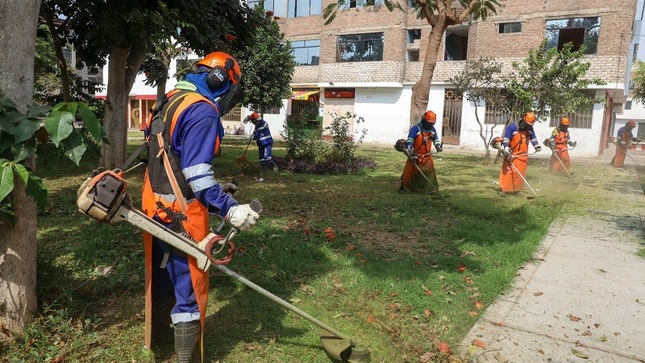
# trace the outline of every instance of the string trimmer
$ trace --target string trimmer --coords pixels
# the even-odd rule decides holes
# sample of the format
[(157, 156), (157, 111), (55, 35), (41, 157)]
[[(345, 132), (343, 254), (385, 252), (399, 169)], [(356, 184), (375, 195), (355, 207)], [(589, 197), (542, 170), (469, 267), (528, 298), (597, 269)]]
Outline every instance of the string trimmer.
[[(195, 258), (199, 268), (205, 271), (212, 266), (287, 309), (317, 325), (325, 331), (321, 336), (321, 341), (324, 349), (332, 358), (346, 362), (365, 363), (370, 362), (370, 352), (348, 336), (315, 318), (224, 266), (232, 259), (235, 248), (232, 242), (233, 237), (239, 232), (236, 228), (231, 228), (225, 237), (219, 233), (224, 226), (224, 220), (215, 231), (208, 234), (203, 240), (196, 243), (188, 237), (170, 230), (160, 223), (150, 218), (142, 212), (133, 208), (131, 196), (125, 192), (127, 184), (120, 169), (110, 171), (96, 172), (92, 177), (87, 179), (79, 189), (77, 195), (77, 206), (81, 212), (101, 222), (114, 223), (125, 221), (149, 233), (181, 251)], [(257, 199), (250, 203), (251, 208), (260, 214), (263, 206)], [(228, 255), (222, 259), (214, 257), (228, 245)]]
[(247, 161), (246, 154), (248, 150), (250, 144), (252, 140), (253, 135), (251, 134), (246, 144), (246, 146), (243, 155), (236, 160), (236, 165), (238, 165), (238, 167), (242, 167), (242, 166), (246, 165)]
[[(513, 163), (511, 158), (522, 156), (527, 156), (531, 154), (522, 154), (514, 155), (512, 154), (508, 156), (508, 164), (509, 164), (514, 168), (516, 172), (521, 178), (524, 182), (526, 186), (530, 189), (536, 199), (538, 196), (537, 194), (519, 170)], [(529, 196), (526, 197), (529, 198)]]
[[(568, 175), (570, 179), (574, 179), (574, 178), (570, 173), (568, 169), (558, 155), (561, 151), (556, 149), (551, 141), (548, 138), (543, 141), (544, 145), (550, 148), (552, 152), (552, 155), (554, 155)], [(569, 148), (566, 150), (572, 150), (576, 147), (571, 147), (573, 148)]]
[[(610, 137), (610, 142), (614, 144), (615, 146), (620, 148), (623, 149), (624, 152), (626, 156), (630, 158), (638, 167), (643, 168), (643, 166), (639, 163), (632, 157), (631, 157), (627, 151), (628, 151), (628, 149), (622, 146), (617, 142), (616, 138), (612, 137), (611, 139)], [(632, 145), (637, 145), (640, 141), (640, 140), (636, 142)], [(612, 165), (613, 163), (613, 158), (612, 160)]]

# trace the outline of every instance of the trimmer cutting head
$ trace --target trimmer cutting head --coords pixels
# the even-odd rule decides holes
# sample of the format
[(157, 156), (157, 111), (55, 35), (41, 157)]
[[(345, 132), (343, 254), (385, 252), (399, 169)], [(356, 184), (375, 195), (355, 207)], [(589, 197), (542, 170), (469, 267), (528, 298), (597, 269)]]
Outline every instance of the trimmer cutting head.
[(325, 350), (330, 357), (339, 361), (354, 363), (369, 363), (371, 359), (370, 353), (366, 348), (361, 346), (350, 340), (343, 339), (328, 332), (324, 331), (321, 335), (321, 342)]

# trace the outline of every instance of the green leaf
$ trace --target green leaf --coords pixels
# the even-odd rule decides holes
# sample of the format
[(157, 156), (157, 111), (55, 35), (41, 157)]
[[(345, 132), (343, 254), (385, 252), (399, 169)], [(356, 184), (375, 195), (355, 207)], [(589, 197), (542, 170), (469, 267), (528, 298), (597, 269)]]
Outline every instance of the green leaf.
[(0, 166), (0, 201), (9, 195), (14, 188), (14, 183), (13, 176), (14, 178), (13, 169), (9, 163)]
[(45, 127), (50, 136), (53, 143), (58, 146), (62, 140), (66, 139), (73, 131), (73, 127), (74, 115), (67, 111), (52, 111), (47, 117), (45, 121)]
[(44, 116), (48, 113), (49, 113), (52, 107), (50, 106), (32, 106), (28, 111), (26, 117), (29, 118), (38, 118)]
[(29, 176), (29, 172), (24, 165), (23, 165), (19, 163), (16, 163), (12, 165), (14, 170), (22, 180), (25, 185), (27, 185), (28, 180)]
[(20, 122), (14, 131), (15, 139), (14, 143), (19, 143), (29, 139), (33, 137), (35, 132), (42, 126), (42, 122), (36, 119), (24, 118)]
[(80, 133), (74, 132), (71, 136), (67, 138), (62, 142), (64, 150), (64, 154), (78, 166), (82, 157), (85, 152), (87, 148), (83, 142), (83, 139)]
[(583, 352), (579, 351), (575, 349), (571, 349), (571, 353), (577, 357), (584, 359), (588, 359), (589, 358), (587, 354)]
[(35, 150), (35, 139), (30, 139), (20, 143), (16, 144), (12, 146), (12, 152), (15, 162), (21, 161), (25, 159), (31, 155)]
[(101, 125), (97, 118), (91, 110), (87, 105), (83, 103), (78, 103), (78, 110), (85, 126), (89, 132), (95, 140), (100, 140), (102, 134), (101, 131)]
[(42, 181), (42, 179), (35, 174), (29, 170), (29, 179), (25, 189), (27, 195), (34, 200), (38, 208), (42, 210), (46, 207), (47, 193), (46, 187)]
[(14, 136), (8, 133), (0, 133), (0, 153), (5, 151), (9, 149), (15, 144), (14, 140)]
[(12, 115), (0, 112), (0, 132), (4, 132), (6, 133), (13, 134), (14, 130), (14, 119), (10, 116)]

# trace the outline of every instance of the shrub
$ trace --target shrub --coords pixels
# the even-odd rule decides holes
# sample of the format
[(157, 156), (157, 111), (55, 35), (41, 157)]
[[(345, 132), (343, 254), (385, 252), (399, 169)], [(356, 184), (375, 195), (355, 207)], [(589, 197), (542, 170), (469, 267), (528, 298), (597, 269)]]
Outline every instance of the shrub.
[(373, 170), (377, 164), (369, 158), (359, 158), (355, 156), (356, 150), (366, 134), (366, 129), (361, 130), (359, 137), (359, 131), (351, 132), (350, 121), (356, 119), (356, 124), (364, 123), (364, 119), (348, 112), (341, 116), (333, 113), (333, 120), (330, 126), (321, 131), (319, 117), (311, 122), (311, 115), (293, 115), (288, 117), (282, 135), (285, 141), (287, 151), (286, 158), (274, 158), (275, 162), (281, 169), (296, 172), (322, 174), (355, 173), (365, 170)]

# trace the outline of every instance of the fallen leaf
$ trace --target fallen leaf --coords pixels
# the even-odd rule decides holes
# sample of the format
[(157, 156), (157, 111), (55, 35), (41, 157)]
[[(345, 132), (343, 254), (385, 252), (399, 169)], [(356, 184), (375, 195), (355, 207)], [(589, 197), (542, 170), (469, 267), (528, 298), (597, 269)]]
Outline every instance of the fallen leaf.
[(467, 313), (471, 316), (478, 316), (479, 314), (478, 312), (474, 311), (470, 311)]
[(606, 335), (602, 335), (599, 339), (600, 342), (606, 342), (608, 340)]
[(422, 265), (422, 262), (419, 260), (418, 259), (415, 263), (418, 265)]
[(587, 354), (583, 352), (579, 351), (575, 349), (571, 349), (571, 353), (577, 357), (584, 359), (588, 359), (589, 358)]
[(433, 294), (432, 290), (431, 290), (425, 286), (422, 286), (422, 288), (424, 291), (425, 295), (430, 296), (434, 295)]
[(390, 320), (392, 320), (396, 319), (396, 314), (394, 313), (389, 313), (388, 316)]
[(304, 230), (304, 234), (309, 235), (311, 234), (311, 229), (309, 228), (305, 228)]
[(543, 292), (539, 291), (537, 292), (536, 293), (535, 291), (534, 296), (539, 296), (543, 295)]
[(348, 251), (352, 251), (355, 250), (355, 246), (353, 245), (346, 245), (345, 249)]
[(446, 354), (450, 354), (451, 350), (448, 344), (444, 342), (440, 342), (437, 344), (437, 348), (441, 353)]
[(607, 273), (607, 271), (601, 268), (601, 269), (598, 270), (603, 273)]
[(376, 322), (376, 318), (374, 316), (370, 315), (367, 319), (368, 322), (370, 323), (374, 323)]
[(483, 349), (486, 349), (487, 345), (484, 341), (476, 339), (472, 341), (472, 344)]
[(569, 317), (571, 321), (577, 322), (581, 320), (579, 317), (575, 316), (576, 315), (569, 314)]
[(464, 279), (465, 283), (470, 284), (474, 283), (473, 282), (473, 280), (471, 276), (466, 276)]
[(302, 300), (298, 298), (293, 298), (288, 301), (291, 301), (293, 303), (298, 303)]
[(333, 233), (333, 230), (330, 228), (328, 227), (324, 229), (323, 232), (328, 233)]
[(424, 311), (424, 315), (426, 319), (433, 315), (433, 312), (431, 310), (427, 309)]
[(504, 363), (508, 362), (508, 359), (503, 356), (498, 354), (499, 355), (494, 356), (494, 357), (498, 362), (503, 363)]
[(537, 352), (543, 354), (545, 354), (543, 350), (541, 349), (537, 349)]
[(462, 273), (466, 270), (466, 266), (464, 265), (459, 265), (461, 266), (457, 267), (457, 271), (460, 273)]
[(480, 301), (476, 301), (475, 305), (477, 309), (480, 309), (484, 307), (484, 304)]

